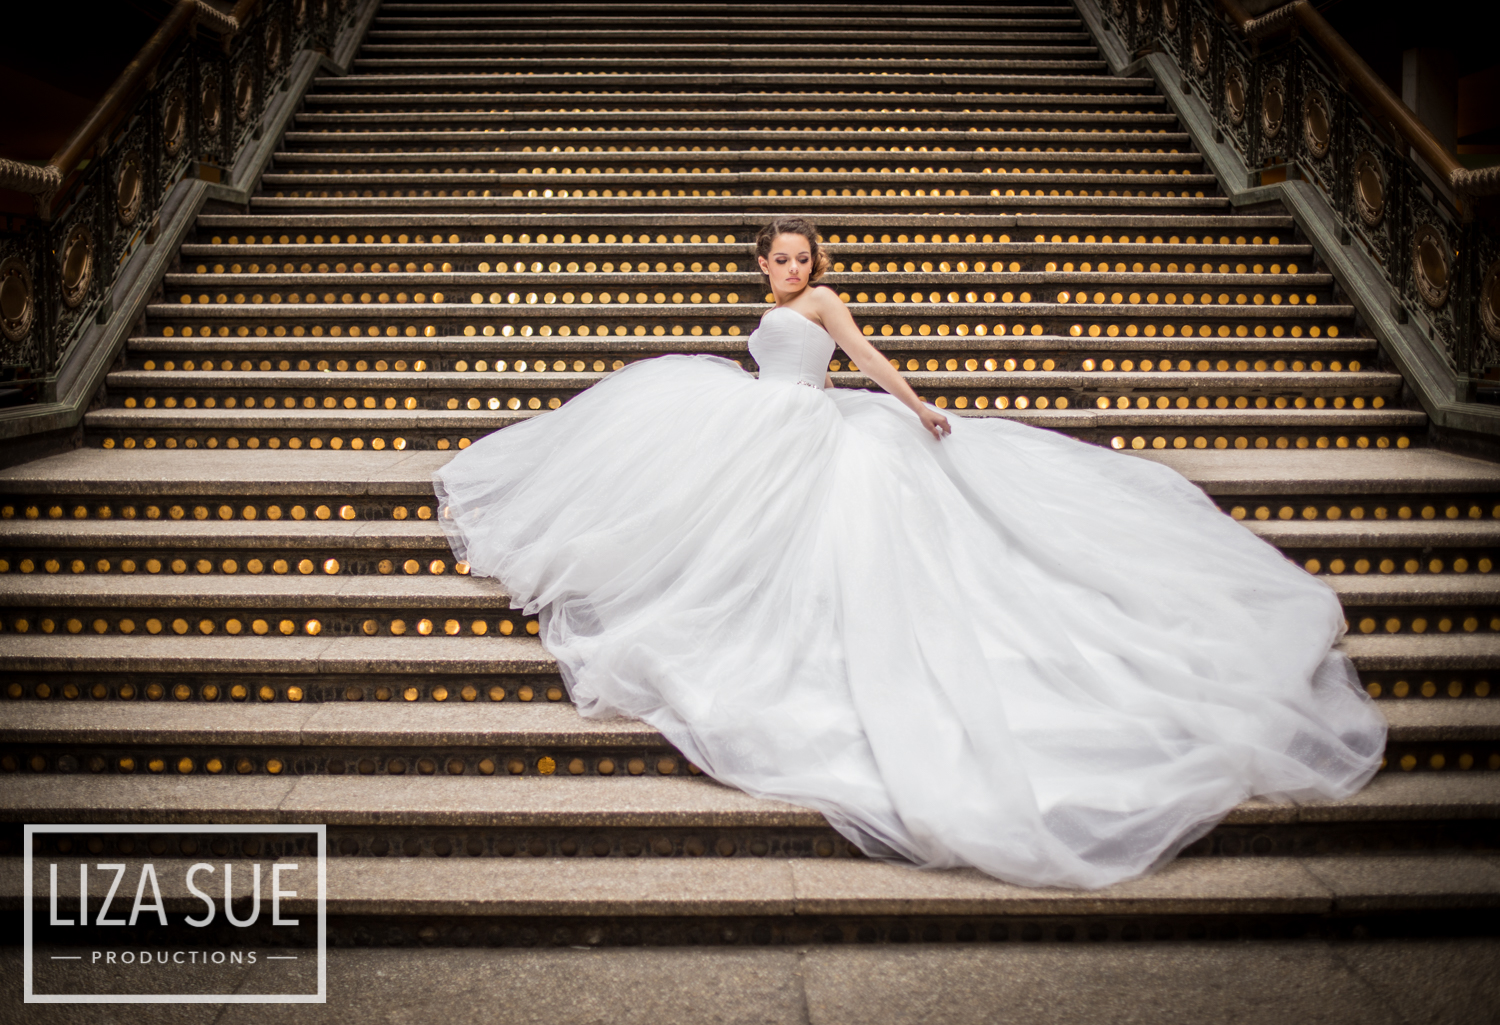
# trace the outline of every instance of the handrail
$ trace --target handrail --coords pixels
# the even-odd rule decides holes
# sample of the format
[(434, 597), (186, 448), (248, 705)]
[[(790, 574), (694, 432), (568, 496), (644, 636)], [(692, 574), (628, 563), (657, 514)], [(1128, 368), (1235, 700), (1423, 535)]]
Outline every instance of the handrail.
[(1294, 0), (1258, 18), (1252, 17), (1237, 0), (1217, 0), (1220, 6), (1247, 39), (1263, 38), (1290, 27), (1293, 21), (1313, 37), (1341, 72), (1390, 123), (1393, 128), (1454, 191), (1474, 196), (1500, 194), (1500, 166), (1478, 169), (1465, 168), (1337, 32), (1308, 0)]
[(46, 208), (68, 175), (108, 129), (142, 84), (152, 77), (160, 60), (177, 38), (200, 21), (227, 38), (237, 33), (256, 0), (240, 0), (232, 15), (227, 15), (200, 0), (179, 0), (165, 20), (113, 83), (82, 123), (44, 166), (0, 158), (0, 187), (37, 196), (39, 207)]

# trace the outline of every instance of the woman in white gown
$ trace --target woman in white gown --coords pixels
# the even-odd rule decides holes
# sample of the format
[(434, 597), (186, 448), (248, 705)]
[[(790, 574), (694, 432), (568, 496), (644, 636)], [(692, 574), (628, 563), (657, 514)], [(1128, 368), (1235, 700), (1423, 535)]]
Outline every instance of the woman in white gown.
[[(482, 438), (435, 474), (443, 522), (456, 556), (505, 585), (515, 607), (540, 616), (541, 634), (583, 716), (622, 714), (649, 722), (709, 776), (750, 793), (814, 808), (868, 854), (934, 868), (969, 865), (1016, 884), (1097, 887), (1140, 874), (1170, 858), (1251, 795), (1342, 797), (1362, 787), (1381, 763), (1386, 726), (1336, 644), (1345, 625), (1335, 593), (1220, 512), (1197, 487), (1164, 466), (1000, 418), (950, 420), (922, 402), (863, 335), (833, 291), (811, 286), (827, 261), (811, 224), (785, 218), (760, 233), (758, 255), (777, 301), (748, 340), (759, 378), (720, 357), (669, 355), (630, 364), (553, 411)], [(835, 345), (889, 394), (831, 388), (825, 376)]]

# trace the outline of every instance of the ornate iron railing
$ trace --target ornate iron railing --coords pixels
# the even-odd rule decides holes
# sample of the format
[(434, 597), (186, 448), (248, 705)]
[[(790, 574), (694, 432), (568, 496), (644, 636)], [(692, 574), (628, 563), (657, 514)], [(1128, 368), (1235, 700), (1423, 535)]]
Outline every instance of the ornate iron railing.
[(1259, 19), (1250, 19), (1234, 0), (1102, 0), (1100, 7), (1107, 24), (1136, 55), (1159, 50), (1176, 62), (1183, 91), (1196, 94), (1211, 114), (1216, 142), (1228, 144), (1262, 183), (1300, 177), (1317, 188), (1340, 223), (1341, 243), (1359, 245), (1383, 273), (1398, 321), (1416, 325), (1457, 377), (1460, 392), (1472, 392), (1472, 382), (1500, 361), (1500, 233), (1494, 231), (1495, 201), (1480, 198), (1500, 193), (1500, 169), (1468, 170), (1446, 151), (1305, 0), (1298, 0)]
[(30, 382), (28, 399), (48, 401), (59, 368), (90, 324), (108, 322), (112, 287), (136, 249), (153, 238), (158, 215), (170, 189), (185, 176), (223, 182), (239, 157), (259, 139), (266, 110), (286, 80), (296, 53), (308, 49), (326, 52), (353, 14), (353, 0), (244, 0), (228, 15), (193, 0), (182, 0), (58, 154), (42, 167), (0, 159), (0, 187), (32, 194), (38, 212), (34, 218), (0, 217), (0, 363)]

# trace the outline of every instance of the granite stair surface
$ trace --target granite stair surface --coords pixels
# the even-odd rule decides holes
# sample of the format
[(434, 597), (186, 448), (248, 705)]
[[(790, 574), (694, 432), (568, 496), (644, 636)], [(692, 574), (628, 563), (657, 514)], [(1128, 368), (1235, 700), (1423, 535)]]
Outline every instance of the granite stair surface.
[[(1287, 209), (1235, 209), (1151, 79), (1112, 76), (1078, 12), (1067, 2), (764, 9), (701, 5), (385, 3), (348, 76), (318, 78), (248, 207), (205, 210), (85, 421), (82, 447), (0, 470), (0, 904), (19, 907), (22, 822), (78, 823), (35, 848), (48, 856), (191, 857), (220, 825), (326, 824), (332, 941), (336, 946), (714, 946), (917, 942), (1445, 937), (1493, 932), (1500, 882), (1500, 465), (1445, 450), (1393, 364)], [(452, 556), (439, 526), (431, 473), (480, 436), (556, 407), (635, 359), (710, 352), (755, 370), (745, 342), (767, 305), (750, 241), (770, 216), (795, 213), (818, 222), (835, 262), (828, 277), (868, 336), (924, 397), (957, 416), (1011, 418), (1179, 469), (1231, 517), (1334, 588), (1349, 620), (1343, 645), (1391, 727), (1383, 771), (1350, 799), (1248, 800), (1159, 872), (1099, 892), (1023, 889), (964, 870), (923, 872), (866, 858), (817, 812), (721, 786), (643, 723), (580, 717), (531, 617)], [(299, 842), (249, 835), (229, 856), (306, 854)], [(159, 851), (160, 838), (88, 828), (165, 822), (181, 827)], [(838, 387), (872, 386), (839, 352), (828, 368)]]

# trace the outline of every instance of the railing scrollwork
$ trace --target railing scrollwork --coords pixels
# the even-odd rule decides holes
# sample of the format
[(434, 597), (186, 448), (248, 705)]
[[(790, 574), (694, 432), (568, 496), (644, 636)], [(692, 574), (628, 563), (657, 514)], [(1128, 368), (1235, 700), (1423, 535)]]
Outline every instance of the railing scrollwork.
[(327, 51), (355, 13), (353, 0), (242, 0), (227, 14), (198, 0), (179, 0), (163, 23), (57, 153), (43, 166), (0, 159), (0, 187), (32, 196), (38, 216), (0, 221), (0, 366), (21, 369), (20, 376), (38, 383), (35, 398), (47, 402), (50, 383), (88, 326), (109, 321), (112, 286), (133, 252), (150, 238), (169, 191), (184, 177), (228, 184), (237, 160), (262, 136), (263, 121), (299, 50)]
[(1342, 242), (1362, 248), (1384, 276), (1399, 320), (1416, 327), (1454, 374), (1457, 401), (1472, 400), (1472, 382), (1500, 363), (1500, 235), (1493, 229), (1498, 213), (1486, 197), (1500, 195), (1500, 167), (1469, 169), (1445, 148), (1306, 0), (1297, 0), (1252, 19), (1237, 0), (1155, 0), (1147, 4), (1091, 3), (1102, 21), (1134, 55), (1158, 53), (1177, 65), (1173, 83), (1202, 102), (1212, 120), (1214, 141), (1231, 147), (1251, 173), (1251, 185), (1298, 178), (1314, 185), (1338, 221)]

